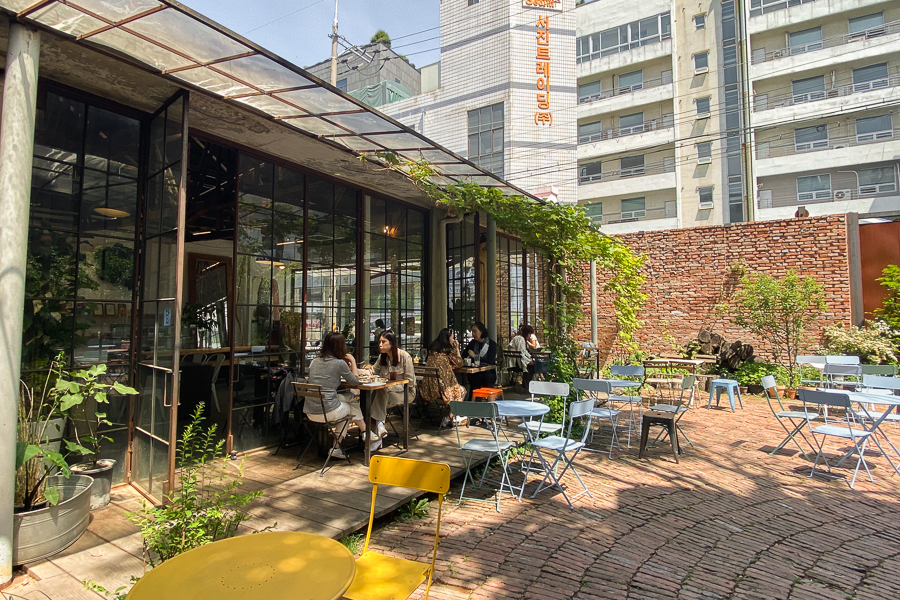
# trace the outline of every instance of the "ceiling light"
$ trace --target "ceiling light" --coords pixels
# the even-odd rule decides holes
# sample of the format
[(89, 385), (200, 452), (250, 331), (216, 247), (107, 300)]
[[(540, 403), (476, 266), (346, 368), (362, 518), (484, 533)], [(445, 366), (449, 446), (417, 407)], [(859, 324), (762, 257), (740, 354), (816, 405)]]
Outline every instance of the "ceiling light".
[(103, 216), (110, 218), (122, 218), (130, 216), (130, 213), (121, 210), (105, 207), (99, 207), (94, 209), (94, 212)]
[(265, 265), (282, 266), (285, 264), (281, 262), (268, 257), (265, 255), (259, 255), (256, 259), (257, 264)]

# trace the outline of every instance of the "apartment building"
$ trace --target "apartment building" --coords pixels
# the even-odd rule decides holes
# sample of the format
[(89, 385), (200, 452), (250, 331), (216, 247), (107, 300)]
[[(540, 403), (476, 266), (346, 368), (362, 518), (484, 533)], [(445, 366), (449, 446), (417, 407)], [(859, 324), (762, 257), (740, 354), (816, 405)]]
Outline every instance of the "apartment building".
[(897, 138), (900, 72), (900, 3), (871, 0), (768, 0), (696, 2), (653, 0), (639, 5), (623, 0), (602, 0), (579, 5), (576, 10), (578, 97), (578, 203), (610, 233), (718, 224), (816, 214), (855, 212), (870, 216), (900, 214), (897, 174), (900, 144)]

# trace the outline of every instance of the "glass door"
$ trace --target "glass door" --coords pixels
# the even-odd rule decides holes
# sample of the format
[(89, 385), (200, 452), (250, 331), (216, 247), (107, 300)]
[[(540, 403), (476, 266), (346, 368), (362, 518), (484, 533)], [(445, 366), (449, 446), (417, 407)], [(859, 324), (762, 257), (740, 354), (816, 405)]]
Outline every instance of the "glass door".
[(141, 237), (142, 262), (139, 310), (140, 327), (135, 386), (139, 393), (135, 404), (132, 444), (131, 483), (154, 501), (161, 502), (171, 488), (175, 471), (175, 445), (179, 396), (179, 361), (183, 276), (187, 169), (183, 159), (187, 154), (188, 92), (179, 92), (150, 118), (144, 210)]

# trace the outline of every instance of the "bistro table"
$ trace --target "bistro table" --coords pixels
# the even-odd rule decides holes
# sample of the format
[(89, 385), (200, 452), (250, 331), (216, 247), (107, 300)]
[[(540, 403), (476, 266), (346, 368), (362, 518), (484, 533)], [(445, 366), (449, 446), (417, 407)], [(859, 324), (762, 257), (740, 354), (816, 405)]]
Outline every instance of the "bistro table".
[[(511, 417), (515, 418), (530, 419), (539, 417), (541, 425), (544, 418), (551, 408), (548, 405), (538, 402), (523, 400), (504, 400), (493, 402), (498, 408), (498, 413), (501, 418)], [(524, 471), (523, 481), (519, 489), (519, 501), (521, 501), (533, 458), (529, 458), (527, 465)], [(531, 431), (528, 427), (524, 427), (526, 442), (533, 443), (534, 439)]]
[[(496, 370), (496, 365), (492, 364), (483, 364), (476, 366), (469, 366), (465, 365), (455, 368), (454, 373), (462, 375), (467, 375), (481, 373), (489, 371)], [(467, 400), (471, 400), (471, 395), (473, 390), (471, 385), (468, 384), (468, 378), (467, 376), (464, 384), (463, 384), (467, 391), (466, 398)]]
[[(698, 367), (706, 363), (703, 359), (694, 359), (658, 358), (643, 361), (644, 368), (651, 368), (659, 370), (655, 377), (652, 375), (648, 375), (645, 381), (649, 384), (657, 384), (657, 388), (658, 395), (661, 401), (666, 401), (662, 389), (663, 385), (669, 386), (671, 403), (674, 403), (674, 393), (675, 385), (680, 384), (682, 377), (672, 372), (673, 369), (682, 369), (686, 370), (691, 374), (695, 374)], [(689, 405), (693, 406), (693, 394), (692, 394)]]
[[(900, 471), (879, 442), (877, 435), (879, 432), (900, 460), (900, 454), (881, 427), (882, 423), (895, 407), (900, 407), (900, 396), (887, 395), (847, 391), (830, 388), (819, 388), (818, 391), (841, 394), (846, 394), (850, 400), (860, 405), (861, 411), (856, 414), (872, 415), (865, 419), (860, 419), (860, 423), (865, 430), (872, 433), (871, 438), (897, 474), (900, 475)], [(874, 404), (889, 406), (888, 410), (876, 415), (874, 411), (869, 411), (864, 406)], [(838, 467), (848, 458), (856, 452), (855, 446), (844, 454), (834, 466)], [(865, 424), (871, 418), (871, 427)]]
[(350, 586), (356, 573), (356, 564), (353, 554), (342, 544), (328, 537), (304, 532), (269, 532), (235, 537), (204, 545), (169, 559), (142, 576), (127, 595), (127, 600), (205, 600), (212, 598), (219, 600), (338, 600)]
[[(404, 385), (403, 420), (403, 433), (402, 442), (404, 450), (408, 450), (409, 432), (408, 422), (409, 418), (409, 379), (399, 379), (366, 383), (350, 384), (345, 382), (340, 385), (340, 389), (356, 389), (360, 391), (360, 404), (362, 408), (367, 431), (371, 431), (371, 394), (375, 391), (398, 385)], [(371, 454), (370, 443), (364, 437), (364, 465), (368, 467)]]

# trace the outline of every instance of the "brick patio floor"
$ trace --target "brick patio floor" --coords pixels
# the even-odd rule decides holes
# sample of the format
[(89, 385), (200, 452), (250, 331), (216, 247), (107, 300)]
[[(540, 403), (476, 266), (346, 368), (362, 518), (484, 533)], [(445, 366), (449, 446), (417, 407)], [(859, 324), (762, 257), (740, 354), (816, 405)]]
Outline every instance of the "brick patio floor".
[[(634, 443), (609, 459), (604, 455), (584, 452), (578, 459), (579, 470), (594, 497), (579, 497), (572, 512), (559, 493), (546, 491), (520, 504), (506, 497), (498, 514), (493, 504), (469, 502), (456, 506), (460, 482), (455, 482), (444, 514), (436, 577), (431, 598), (510, 599), (657, 599), (664, 598), (717, 599), (900, 599), (900, 479), (878, 452), (866, 452), (876, 483), (870, 483), (863, 472), (852, 491), (844, 480), (807, 477), (811, 465), (796, 451), (767, 456), (784, 435), (761, 398), (745, 398), (745, 410), (694, 408), (680, 421), (695, 445), (675, 464), (669, 444), (661, 443), (641, 460)], [(374, 535), (374, 548), (397, 556), (427, 560), (437, 507), (433, 504), (429, 519), (387, 525)], [(579, 490), (577, 480), (567, 476), (567, 489)], [(835, 443), (831, 456), (846, 444)], [(424, 586), (412, 597), (422, 598)]]

